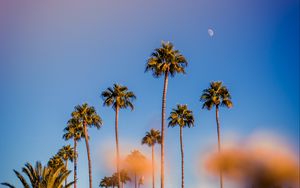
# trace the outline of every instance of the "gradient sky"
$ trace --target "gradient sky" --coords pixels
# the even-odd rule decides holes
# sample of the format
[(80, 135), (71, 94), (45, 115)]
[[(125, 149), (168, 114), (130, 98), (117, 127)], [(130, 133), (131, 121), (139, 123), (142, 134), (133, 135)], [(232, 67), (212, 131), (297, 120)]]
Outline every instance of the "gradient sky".
[[(293, 149), (299, 147), (299, 0), (229, 0), (225, 1), (211, 0), (190, 0), (182, 1), (162, 0), (143, 1), (137, 0), (118, 1), (110, 0), (96, 0), (82, 1), (78, 0), (52, 1), (25, 0), (21, 1), (1, 0), (0, 5), (0, 104), (1, 134), (0, 141), (1, 161), (0, 182), (6, 181), (19, 185), (12, 169), (20, 170), (27, 161), (33, 163), (38, 159), (44, 163), (63, 145), (68, 143), (62, 140), (63, 129), (75, 105), (87, 102), (95, 107), (104, 121), (103, 127), (99, 131), (90, 129), (90, 141), (93, 164), (93, 183), (96, 188), (102, 177), (111, 175), (112, 170), (107, 169), (105, 160), (109, 152), (114, 152), (114, 112), (111, 108), (103, 107), (100, 93), (115, 82), (125, 85), (136, 94), (135, 111), (121, 110), (119, 126), (122, 155), (127, 155), (132, 149), (139, 149), (150, 158), (150, 148), (140, 145), (140, 140), (151, 127), (160, 128), (161, 99), (163, 83), (163, 79), (154, 79), (150, 73), (144, 73), (146, 61), (154, 48), (159, 47), (162, 40), (174, 42), (175, 49), (179, 49), (189, 62), (186, 75), (180, 75), (170, 79), (167, 97), (167, 116), (176, 104), (181, 103), (187, 104), (194, 113), (196, 119), (194, 128), (184, 130), (186, 187), (217, 187), (218, 181), (198, 173), (194, 163), (210, 148), (217, 144), (217, 137), (214, 113), (202, 110), (199, 98), (202, 90), (213, 80), (222, 80), (232, 94), (234, 106), (231, 110), (221, 109), (220, 114), (222, 141), (235, 137), (246, 138), (260, 131), (268, 132), (279, 135), (288, 141)], [(167, 188), (177, 188), (180, 184), (180, 167), (179, 128), (168, 128), (166, 134)], [(86, 154), (83, 141), (79, 147), (79, 175), (78, 187), (83, 188), (88, 186)], [(211, 38), (207, 33), (209, 27), (216, 32)]]

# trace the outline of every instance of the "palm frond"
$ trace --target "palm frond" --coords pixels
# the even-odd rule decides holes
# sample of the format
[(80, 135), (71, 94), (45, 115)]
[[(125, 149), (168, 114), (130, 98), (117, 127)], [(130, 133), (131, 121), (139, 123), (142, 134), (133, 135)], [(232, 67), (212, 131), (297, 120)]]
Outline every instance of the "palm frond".
[(15, 188), (16, 187), (6, 182), (4, 182), (0, 184), (11, 188)]
[(21, 182), (24, 187), (25, 188), (30, 188), (29, 184), (27, 183), (25, 179), (18, 171), (14, 170), (13, 170), (16, 175)]

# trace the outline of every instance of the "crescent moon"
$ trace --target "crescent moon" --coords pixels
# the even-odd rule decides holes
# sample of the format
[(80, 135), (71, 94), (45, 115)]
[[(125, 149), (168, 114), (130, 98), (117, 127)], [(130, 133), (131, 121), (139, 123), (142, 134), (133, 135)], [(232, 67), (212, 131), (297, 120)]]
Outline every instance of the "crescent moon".
[(214, 34), (214, 31), (212, 29), (208, 29), (208, 34), (211, 38)]

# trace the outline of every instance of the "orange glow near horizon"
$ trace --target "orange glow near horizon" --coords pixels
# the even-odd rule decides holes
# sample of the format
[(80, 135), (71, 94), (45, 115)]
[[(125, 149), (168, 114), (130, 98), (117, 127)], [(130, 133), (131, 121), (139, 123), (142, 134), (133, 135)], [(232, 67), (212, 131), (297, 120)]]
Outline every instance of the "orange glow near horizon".
[(268, 187), (281, 185), (287, 185), (292, 186), (299, 185), (299, 164), (296, 153), (295, 155), (281, 139), (267, 135), (260, 134), (252, 137), (244, 142), (242, 147), (237, 144), (233, 145), (232, 143), (227, 147), (225, 142), (221, 153), (215, 152), (209, 153), (204, 161), (204, 167), (207, 172), (217, 177), (219, 176), (219, 171), (221, 170), (224, 177), (232, 180), (243, 185), (252, 185), (260, 187)]

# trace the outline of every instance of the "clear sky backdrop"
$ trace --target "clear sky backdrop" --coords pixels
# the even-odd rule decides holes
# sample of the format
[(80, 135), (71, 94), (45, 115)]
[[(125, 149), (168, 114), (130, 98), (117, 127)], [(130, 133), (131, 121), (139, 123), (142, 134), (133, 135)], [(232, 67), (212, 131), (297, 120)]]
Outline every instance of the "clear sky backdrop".
[[(99, 131), (90, 129), (90, 141), (93, 164), (93, 183), (96, 188), (102, 177), (111, 175), (112, 170), (107, 169), (105, 159), (108, 154), (115, 151), (114, 132), (114, 112), (111, 108), (103, 107), (100, 93), (115, 82), (125, 85), (136, 94), (135, 111), (121, 110), (119, 128), (122, 155), (126, 155), (133, 149), (139, 149), (150, 158), (150, 148), (140, 145), (140, 140), (151, 127), (160, 128), (160, 119), (163, 79), (154, 79), (150, 73), (144, 73), (146, 60), (154, 49), (160, 46), (162, 40), (174, 42), (175, 49), (179, 49), (189, 62), (186, 75), (180, 75), (170, 79), (167, 97), (167, 116), (176, 104), (185, 103), (193, 110), (196, 119), (194, 128), (184, 130), (184, 136), (186, 168), (186, 187), (217, 187), (218, 182), (197, 173), (194, 162), (200, 159), (202, 154), (217, 143), (217, 137), (214, 113), (202, 110), (199, 98), (202, 90), (207, 87), (212, 80), (222, 80), (232, 94), (234, 106), (231, 110), (221, 109), (220, 114), (222, 141), (227, 140), (233, 137), (245, 138), (259, 131), (271, 132), (286, 138), (293, 148), (299, 148), (299, 0), (187, 0), (183, 1), (165, 0), (154, 0), (150, 1), (132, 0), (121, 1), (113, 0), (94, 0), (82, 1), (78, 0), (50, 1), (27, 0), (21, 1), (1, 0), (0, 5), (0, 124), (1, 131), (0, 144), (0, 182), (8, 181), (19, 185), (12, 169), (20, 170), (24, 163), (39, 160), (45, 163), (63, 145), (67, 143), (62, 140), (63, 129), (75, 105), (86, 102), (94, 106), (104, 121), (103, 127)], [(167, 188), (177, 188), (180, 184), (179, 128), (168, 128), (166, 134)], [(79, 147), (79, 188), (85, 188), (88, 184), (86, 154), (83, 141)], [(211, 38), (206, 31), (211, 28), (216, 32)]]

